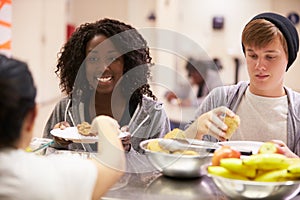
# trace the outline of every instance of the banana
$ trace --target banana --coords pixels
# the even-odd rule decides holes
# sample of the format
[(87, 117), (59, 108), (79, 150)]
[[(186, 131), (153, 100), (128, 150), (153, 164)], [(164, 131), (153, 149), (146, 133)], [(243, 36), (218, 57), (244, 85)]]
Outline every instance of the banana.
[(256, 170), (256, 174), (257, 172), (256, 177), (257, 177), (269, 172), (274, 171), (272, 170)]
[(248, 180), (248, 178), (246, 177), (232, 172), (223, 167), (219, 166), (209, 166), (208, 169), (208, 173), (214, 175), (221, 176), (226, 178), (242, 180)]
[(276, 182), (292, 180), (296, 180), (298, 178), (289, 173), (287, 169), (282, 169), (280, 170), (276, 170), (267, 172), (261, 175), (256, 177), (254, 180), (254, 181), (269, 182)]
[(250, 156), (243, 159), (243, 164), (247, 166), (253, 167), (259, 170), (267, 170), (286, 169), (290, 164), (290, 163), (287, 157), (281, 154), (272, 153), (270, 154), (255, 154)]
[(256, 175), (256, 169), (253, 167), (248, 166), (244, 165), (242, 160), (238, 158), (225, 158), (220, 160), (220, 166), (221, 166), (234, 173), (251, 178), (254, 178)]
[(287, 170), (288, 172), (292, 174), (299, 175), (300, 177), (300, 163), (296, 163), (298, 164), (293, 164), (288, 167)]

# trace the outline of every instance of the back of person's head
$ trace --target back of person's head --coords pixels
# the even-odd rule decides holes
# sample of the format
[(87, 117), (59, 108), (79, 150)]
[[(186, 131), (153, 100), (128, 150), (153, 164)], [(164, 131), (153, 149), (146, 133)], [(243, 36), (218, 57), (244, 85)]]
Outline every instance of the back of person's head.
[(244, 53), (245, 51), (245, 45), (260, 48), (264, 47), (271, 43), (275, 39), (279, 36), (281, 43), (288, 58), (288, 63), (286, 68), (286, 72), (296, 59), (299, 48), (299, 38), (298, 33), (292, 22), (287, 18), (281, 15), (275, 13), (271, 13), (267, 12), (268, 13), (262, 13), (256, 16), (252, 19), (250, 21), (245, 27), (242, 34), (242, 45)]
[(10, 58), (0, 55), (0, 121), (0, 148), (7, 147), (13, 147), (15, 143), (19, 138), (22, 125), (25, 117), (29, 110), (33, 109), (35, 105), (36, 89), (31, 73), (28, 68), (27, 64), (18, 60)]

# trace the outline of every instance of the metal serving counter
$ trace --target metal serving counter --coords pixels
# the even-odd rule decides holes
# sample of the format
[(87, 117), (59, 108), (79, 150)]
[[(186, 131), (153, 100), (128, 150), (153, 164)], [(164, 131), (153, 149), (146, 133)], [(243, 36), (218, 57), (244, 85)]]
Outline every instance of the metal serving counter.
[(128, 179), (127, 184), (122, 187), (110, 190), (102, 199), (110, 200), (113, 199), (124, 199), (147, 200), (151, 200), (182, 199), (197, 200), (201, 199), (206, 200), (220, 199), (225, 200), (227, 199), (216, 187), (212, 182), (210, 178), (206, 176), (200, 178), (190, 179), (178, 179), (166, 177), (158, 173), (144, 173), (140, 174), (126, 174)]
[(118, 183), (113, 186), (110, 191), (106, 193), (102, 199), (106, 200), (121, 199), (148, 200), (184, 199), (201, 199), (208, 200), (217, 199), (228, 200), (217, 188), (210, 178), (206, 176), (203, 176), (199, 178), (187, 179), (181, 179), (168, 177), (164, 176), (154, 168), (151, 164), (147, 159), (145, 155), (139, 154), (135, 152), (129, 152), (127, 155), (127, 171), (123, 177)]
[[(126, 153), (127, 167), (126, 173), (124, 175), (102, 198), (104, 200), (124, 200), (122, 199), (131, 200), (171, 200), (175, 199), (186, 200), (229, 200), (229, 198), (220, 191), (214, 183), (211, 178), (205, 175), (199, 178), (185, 179), (173, 178), (164, 176), (152, 166), (144, 154), (140, 154), (134, 151), (130, 151), (129, 153)], [(59, 153), (79, 153), (84, 158), (88, 158), (91, 154), (87, 152), (78, 152), (58, 151), (48, 147), (46, 154)], [(293, 200), (300, 200), (300, 194), (292, 199)]]

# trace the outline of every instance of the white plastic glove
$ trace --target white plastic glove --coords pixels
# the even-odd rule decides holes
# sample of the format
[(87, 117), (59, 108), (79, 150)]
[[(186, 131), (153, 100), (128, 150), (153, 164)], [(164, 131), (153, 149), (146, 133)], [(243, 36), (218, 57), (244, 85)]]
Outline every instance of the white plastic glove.
[(224, 106), (222, 106), (214, 109), (199, 116), (196, 121), (192, 123), (190, 127), (185, 131), (187, 136), (187, 137), (191, 138), (202, 139), (203, 135), (210, 135), (222, 141), (226, 140), (226, 131), (228, 127), (227, 126), (224, 122), (224, 119), (226, 115), (231, 116), (229, 117), (234, 117), (235, 115), (230, 109)]

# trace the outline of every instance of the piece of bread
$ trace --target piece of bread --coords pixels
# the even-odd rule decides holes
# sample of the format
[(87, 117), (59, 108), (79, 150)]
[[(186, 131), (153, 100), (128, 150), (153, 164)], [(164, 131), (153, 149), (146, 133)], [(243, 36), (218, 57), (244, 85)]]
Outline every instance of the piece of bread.
[(169, 151), (162, 148), (161, 147), (158, 142), (158, 140), (152, 140), (154, 141), (150, 141), (147, 145), (147, 149), (148, 149), (155, 152), (159, 152), (170, 153)]
[(186, 137), (185, 133), (183, 133), (185, 132), (177, 128), (176, 128), (166, 134), (164, 137), (166, 139), (172, 139), (176, 138), (181, 139), (185, 139)]
[(224, 120), (224, 122), (228, 127), (228, 128), (226, 132), (226, 139), (229, 139), (239, 126), (240, 124), (240, 119), (238, 115), (233, 116), (235, 117), (231, 117), (227, 115), (226, 116)]
[(199, 153), (198, 152), (191, 150), (177, 150), (179, 151), (174, 151), (173, 154), (177, 154), (188, 155), (193, 155), (191, 156), (197, 155), (198, 157)]
[(82, 122), (82, 123), (77, 125), (78, 133), (84, 136), (96, 136), (96, 134), (95, 133), (91, 133), (91, 125), (87, 122)]

